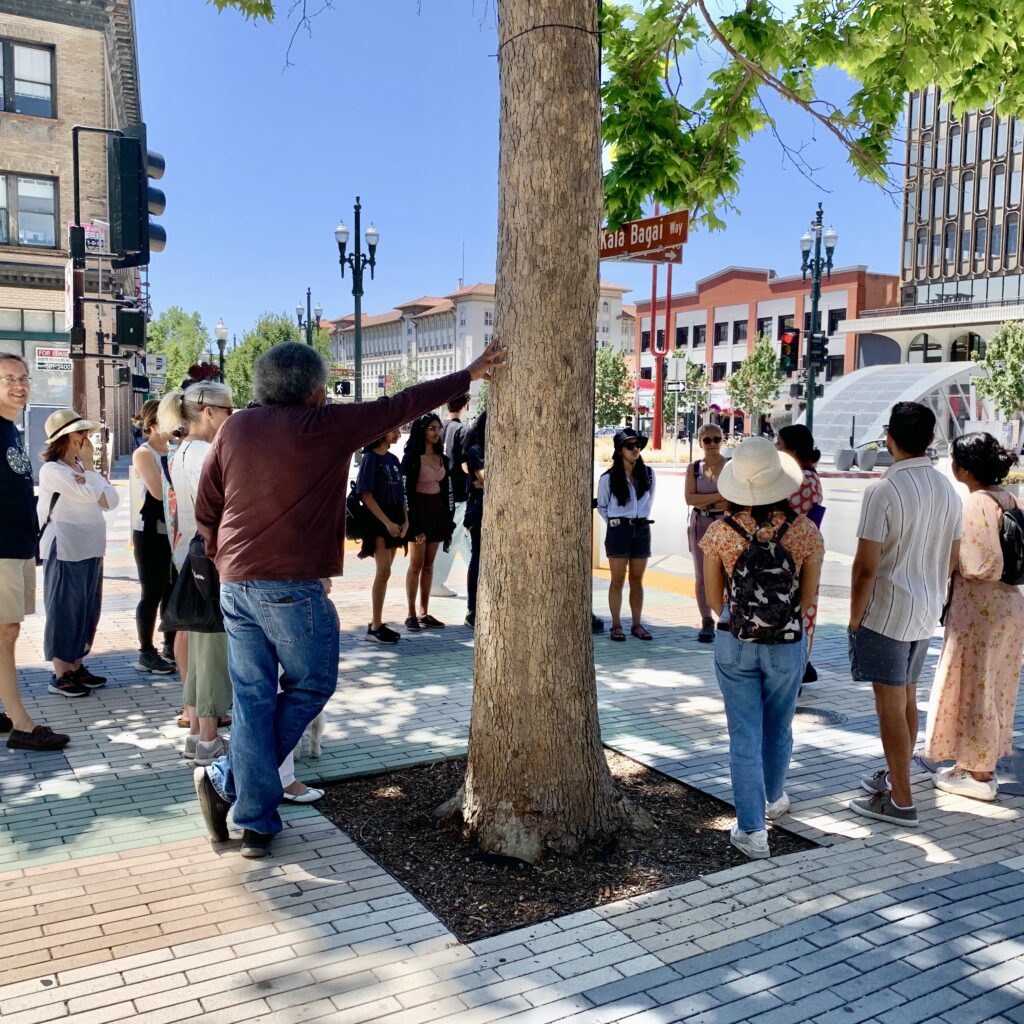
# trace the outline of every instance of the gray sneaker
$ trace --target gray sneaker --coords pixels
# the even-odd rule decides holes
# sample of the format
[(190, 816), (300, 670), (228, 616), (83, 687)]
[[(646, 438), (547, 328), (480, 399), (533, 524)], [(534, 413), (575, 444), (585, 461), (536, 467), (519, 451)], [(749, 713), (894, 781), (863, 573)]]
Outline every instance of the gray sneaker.
[(888, 781), (888, 772), (887, 768), (878, 769), (872, 776), (865, 776), (860, 779), (860, 784), (862, 789), (869, 794), (882, 793), (886, 793), (890, 792)]
[(891, 795), (888, 791), (884, 793), (877, 792), (871, 796), (858, 798), (850, 801), (848, 805), (849, 809), (862, 816), (889, 823), (901, 825), (905, 827), (918, 827), (919, 821), (916, 807), (906, 808), (900, 808), (895, 806), (892, 801)]
[(207, 767), (211, 765), (221, 757), (227, 754), (229, 749), (229, 742), (224, 736), (219, 736), (212, 741), (204, 741), (200, 739), (197, 743), (194, 758), (194, 766), (199, 767)]

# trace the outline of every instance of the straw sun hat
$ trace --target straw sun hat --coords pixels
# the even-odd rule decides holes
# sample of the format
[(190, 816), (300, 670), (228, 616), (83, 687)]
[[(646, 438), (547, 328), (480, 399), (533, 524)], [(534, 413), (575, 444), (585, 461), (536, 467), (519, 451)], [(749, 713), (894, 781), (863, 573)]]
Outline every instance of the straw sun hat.
[(66, 435), (82, 431), (91, 431), (101, 427), (102, 423), (82, 417), (79, 413), (71, 409), (65, 409), (53, 413), (45, 419), (44, 428), (47, 442), (51, 443)]
[(803, 471), (797, 462), (788, 454), (778, 451), (772, 441), (763, 437), (750, 437), (741, 442), (720, 474), (717, 484), (720, 495), (739, 506), (754, 506), (771, 504), (788, 497), (799, 488), (803, 480)]

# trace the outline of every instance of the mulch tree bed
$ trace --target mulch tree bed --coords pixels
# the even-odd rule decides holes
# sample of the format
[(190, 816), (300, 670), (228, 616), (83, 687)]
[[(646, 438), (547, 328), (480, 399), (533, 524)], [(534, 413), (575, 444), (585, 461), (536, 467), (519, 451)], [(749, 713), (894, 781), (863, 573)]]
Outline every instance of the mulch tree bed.
[[(748, 862), (746, 857), (730, 846), (727, 835), (735, 817), (730, 805), (610, 750), (605, 754), (618, 785), (656, 821), (657, 831), (639, 839), (625, 838), (571, 857), (553, 858), (533, 866), (485, 854), (464, 836), (459, 822), (438, 822), (431, 813), (461, 787), (465, 769), (465, 758), (329, 783), (318, 809), (418, 898), (464, 943), (662, 888)], [(775, 826), (769, 826), (773, 856), (815, 848), (815, 844)]]

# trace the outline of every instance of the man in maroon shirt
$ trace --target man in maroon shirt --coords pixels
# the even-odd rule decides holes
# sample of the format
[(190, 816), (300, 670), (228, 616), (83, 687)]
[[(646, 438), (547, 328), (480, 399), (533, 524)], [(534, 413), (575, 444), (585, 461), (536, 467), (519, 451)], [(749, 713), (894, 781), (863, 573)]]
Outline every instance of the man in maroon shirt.
[(227, 815), (232, 806), (235, 825), (243, 829), (242, 856), (258, 858), (268, 855), (272, 836), (283, 828), (277, 809), (282, 793), (278, 767), (336, 690), (339, 647), (337, 615), (323, 582), (340, 572), (345, 518), (344, 492), (352, 453), (405, 422), (438, 407), (504, 362), (504, 348), (497, 338), (468, 369), (370, 403), (326, 405), (327, 365), (313, 348), (293, 342), (274, 346), (255, 362), (254, 392), (258, 407), (233, 415), (221, 429), (204, 465), (196, 505), (196, 522), (221, 576), (221, 603), (229, 644), (229, 666), (234, 693), (232, 740), (230, 754), (193, 774), (197, 795), (210, 834), (221, 841), (228, 839)]

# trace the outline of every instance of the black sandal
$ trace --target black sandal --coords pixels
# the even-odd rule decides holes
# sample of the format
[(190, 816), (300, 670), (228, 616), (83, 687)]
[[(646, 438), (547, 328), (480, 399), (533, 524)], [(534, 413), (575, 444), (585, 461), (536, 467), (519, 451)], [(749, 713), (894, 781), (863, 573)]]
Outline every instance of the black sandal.
[(631, 635), (636, 638), (645, 641), (649, 641), (653, 639), (652, 634), (645, 629), (640, 623), (632, 627), (631, 631)]
[(609, 636), (611, 640), (619, 642), (625, 642), (626, 637), (621, 626), (613, 626), (610, 631)]

